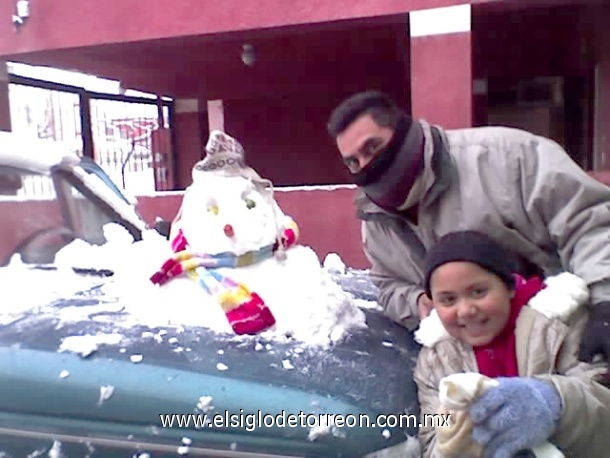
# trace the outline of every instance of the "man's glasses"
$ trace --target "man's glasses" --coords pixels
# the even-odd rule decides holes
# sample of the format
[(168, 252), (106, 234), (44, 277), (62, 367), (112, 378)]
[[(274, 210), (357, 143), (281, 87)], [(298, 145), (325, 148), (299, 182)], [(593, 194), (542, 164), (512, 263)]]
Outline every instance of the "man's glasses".
[(389, 143), (389, 140), (384, 142), (381, 138), (374, 137), (367, 140), (362, 146), (357, 153), (349, 157), (343, 158), (343, 163), (351, 173), (356, 173), (363, 169), (370, 161), (382, 153), (387, 147)]

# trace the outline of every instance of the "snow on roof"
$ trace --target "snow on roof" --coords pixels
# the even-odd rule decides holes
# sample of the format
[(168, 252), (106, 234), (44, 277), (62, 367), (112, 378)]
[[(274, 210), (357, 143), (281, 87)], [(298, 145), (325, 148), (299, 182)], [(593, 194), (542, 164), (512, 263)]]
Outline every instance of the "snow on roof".
[(48, 174), (52, 167), (61, 163), (78, 163), (79, 159), (77, 155), (71, 151), (65, 144), (51, 140), (45, 140), (31, 137), (10, 132), (4, 132), (0, 131), (0, 165), (8, 166), (25, 169), (30, 171), (44, 174)]

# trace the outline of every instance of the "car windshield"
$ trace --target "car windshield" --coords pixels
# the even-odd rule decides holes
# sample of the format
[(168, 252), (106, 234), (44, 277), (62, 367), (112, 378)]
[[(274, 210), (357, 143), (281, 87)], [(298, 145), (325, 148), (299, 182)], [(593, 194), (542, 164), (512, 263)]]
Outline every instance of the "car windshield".
[[(81, 239), (93, 245), (100, 245), (106, 242), (102, 227), (109, 222), (120, 222), (118, 217), (110, 211), (101, 199), (89, 190), (77, 176), (68, 169), (57, 169), (49, 175), (14, 167), (0, 165), (0, 206), (3, 217), (0, 226), (0, 256), (5, 266), (15, 254), (20, 255), (23, 262), (40, 264), (53, 263), (55, 255), (61, 248), (76, 238)], [(124, 201), (128, 201), (116, 187), (110, 189), (105, 182), (103, 172), (89, 166), (88, 179), (99, 183)]]

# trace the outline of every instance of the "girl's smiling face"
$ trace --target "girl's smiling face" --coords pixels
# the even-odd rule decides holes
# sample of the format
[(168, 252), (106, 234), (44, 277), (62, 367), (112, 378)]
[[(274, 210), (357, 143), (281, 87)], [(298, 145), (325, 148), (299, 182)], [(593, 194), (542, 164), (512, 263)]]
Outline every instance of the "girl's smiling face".
[(434, 306), (446, 330), (453, 336), (473, 346), (480, 346), (488, 344), (501, 333), (508, 321), (511, 309), (510, 301), (515, 293), (500, 278), (474, 263), (458, 261), (446, 263), (437, 268), (433, 273), (430, 280), (430, 289)]

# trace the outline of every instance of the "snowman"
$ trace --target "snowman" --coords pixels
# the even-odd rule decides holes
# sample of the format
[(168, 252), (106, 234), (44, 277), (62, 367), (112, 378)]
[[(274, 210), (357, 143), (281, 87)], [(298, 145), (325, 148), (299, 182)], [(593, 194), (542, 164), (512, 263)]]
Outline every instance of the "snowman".
[(273, 185), (245, 163), (243, 148), (238, 141), (223, 132), (212, 130), (206, 148), (207, 156), (195, 165), (192, 172), (192, 183), (186, 191), (179, 212), (173, 222), (170, 237), (173, 254), (151, 278), (152, 283), (171, 289), (173, 278), (187, 278), (200, 286), (200, 293), (214, 300), (224, 313), (235, 334), (260, 334), (279, 330), (287, 335), (306, 340), (316, 335), (323, 340), (338, 341), (350, 327), (366, 327), (364, 314), (324, 272), (315, 253), (311, 248), (298, 245), (299, 229), (295, 221), (283, 212), (273, 197)]

